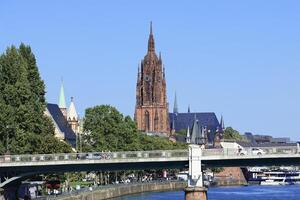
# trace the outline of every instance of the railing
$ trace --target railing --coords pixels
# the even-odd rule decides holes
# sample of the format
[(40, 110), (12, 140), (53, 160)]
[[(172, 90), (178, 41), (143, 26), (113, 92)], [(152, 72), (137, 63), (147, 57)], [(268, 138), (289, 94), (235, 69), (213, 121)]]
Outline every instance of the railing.
[[(22, 155), (6, 155), (0, 156), (0, 163), (7, 163), (30, 162), (37, 162), (60, 161), (97, 160), (111, 160), (140, 159), (163, 158), (188, 158), (188, 150), (161, 150), (159, 151), (140, 151), (118, 152), (100, 152), (78, 153), (52, 154), (44, 154)], [(297, 147), (293, 148), (281, 148), (270, 147), (269, 149), (261, 149), (255, 150), (255, 148), (232, 149), (228, 148), (210, 149), (202, 149), (202, 157), (216, 156), (223, 157), (239, 157), (256, 156), (269, 155), (288, 154), (290, 155), (300, 153)]]
[(152, 158), (178, 158), (182, 157), (187, 158), (188, 156), (188, 150), (164, 150), (162, 151), (140, 151), (118, 152), (100, 152), (80, 153), (76, 153), (54, 154), (44, 154), (22, 155), (6, 155), (0, 156), (0, 163), (4, 163), (27, 162), (37, 162), (58, 161), (65, 161), (88, 160), (107, 160), (134, 159), (145, 158), (143, 159)]
[(298, 154), (300, 153), (300, 149), (297, 149), (297, 147), (291, 147), (285, 148), (279, 147), (271, 147), (267, 149), (255, 148), (250, 147), (248, 148), (239, 149), (233, 148), (229, 148), (209, 149), (203, 149), (202, 152), (202, 157), (212, 156), (231, 157), (247, 157), (251, 156), (251, 157), (255, 156), (274, 155), (291, 155)]

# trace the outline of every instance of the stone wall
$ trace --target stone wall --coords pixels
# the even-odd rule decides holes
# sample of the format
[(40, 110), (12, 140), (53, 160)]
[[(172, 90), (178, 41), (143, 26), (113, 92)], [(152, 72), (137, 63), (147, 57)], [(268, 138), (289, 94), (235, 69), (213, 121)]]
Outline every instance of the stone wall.
[(223, 168), (225, 169), (221, 172), (214, 175), (216, 176), (214, 177), (217, 185), (220, 186), (238, 185), (242, 185), (247, 184), (246, 178), (245, 177), (240, 167), (227, 167), (227, 168)]
[(83, 193), (76, 196), (64, 197), (58, 198), (56, 199), (65, 200), (101, 200), (119, 197), (121, 196), (130, 195), (134, 194), (147, 192), (162, 191), (178, 190), (182, 190), (187, 186), (187, 182), (167, 182), (165, 183), (156, 183), (125, 185), (121, 185), (111, 188), (107, 188)]

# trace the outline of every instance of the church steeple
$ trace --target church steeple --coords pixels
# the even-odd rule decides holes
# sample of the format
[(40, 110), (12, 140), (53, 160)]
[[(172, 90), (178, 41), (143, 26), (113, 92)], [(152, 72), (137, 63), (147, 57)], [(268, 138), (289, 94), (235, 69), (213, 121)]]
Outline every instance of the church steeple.
[(148, 53), (153, 52), (155, 52), (155, 47), (154, 38), (152, 30), (152, 20), (150, 23), (150, 33), (148, 41)]
[(224, 130), (225, 130), (225, 126), (223, 116), (221, 114), (220, 125), (221, 129)]
[(150, 32), (148, 42), (148, 46), (147, 53), (144, 57), (141, 62), (141, 69), (138, 75), (137, 80), (136, 97), (135, 120), (136, 121), (138, 130), (146, 132), (157, 132), (166, 134), (170, 135), (170, 130), (169, 115), (167, 97), (166, 93), (166, 89), (165, 70), (164, 71), (161, 55), (156, 55), (155, 50), (154, 38), (153, 34), (152, 25), (152, 21), (150, 24)]
[(62, 79), (61, 84), (59, 98), (59, 103), (58, 105), (64, 117), (67, 118), (67, 110), (65, 98), (65, 94), (64, 89), (63, 81)]
[(64, 90), (63, 79), (61, 82), (60, 92), (59, 99), (59, 108), (66, 108), (65, 94)]
[(177, 99), (177, 95), (175, 91), (175, 97), (174, 104), (173, 113), (176, 113), (174, 114), (178, 113), (178, 108)]

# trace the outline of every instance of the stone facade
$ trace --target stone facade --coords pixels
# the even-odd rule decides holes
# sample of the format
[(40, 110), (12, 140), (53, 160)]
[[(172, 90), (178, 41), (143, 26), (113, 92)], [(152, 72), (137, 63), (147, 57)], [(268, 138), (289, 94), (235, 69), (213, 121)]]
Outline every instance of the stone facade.
[(226, 167), (222, 172), (215, 174), (215, 180), (217, 181), (217, 185), (223, 185), (221, 186), (230, 185), (242, 185), (247, 184), (246, 178), (245, 177), (241, 169), (242, 168), (236, 167)]
[(155, 51), (155, 46), (154, 39), (152, 31), (152, 25), (151, 25), (149, 38), (148, 43), (148, 49), (147, 53), (144, 58), (141, 62), (141, 66), (138, 70), (138, 74), (136, 90), (136, 98), (135, 119), (138, 129), (141, 131), (149, 133), (163, 133), (168, 134), (170, 133), (168, 105), (166, 93), (166, 88), (165, 71), (163, 67), (161, 55), (158, 57)]

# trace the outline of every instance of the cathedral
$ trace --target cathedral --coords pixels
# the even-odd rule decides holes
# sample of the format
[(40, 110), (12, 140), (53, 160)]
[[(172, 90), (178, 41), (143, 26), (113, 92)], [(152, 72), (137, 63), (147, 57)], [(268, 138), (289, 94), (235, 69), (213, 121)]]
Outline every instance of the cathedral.
[[(208, 147), (217, 146), (221, 139), (224, 129), (223, 118), (220, 124), (216, 116), (213, 112), (204, 113), (200, 112), (191, 112), (189, 107), (188, 112), (180, 113), (178, 109), (176, 93), (175, 96), (174, 109), (172, 113), (169, 113), (166, 91), (166, 86), (165, 71), (162, 60), (161, 54), (157, 55), (155, 51), (155, 45), (152, 27), (152, 22), (150, 25), (150, 32), (148, 42), (148, 47), (147, 52), (138, 68), (136, 91), (135, 121), (137, 125), (138, 130), (151, 135), (165, 136), (177, 141), (195, 144), (203, 144)], [(188, 131), (185, 137), (175, 134), (183, 131)]]
[(161, 54), (157, 55), (155, 51), (155, 45), (154, 38), (152, 30), (152, 22), (150, 25), (150, 32), (148, 42), (148, 47), (147, 52), (138, 69), (138, 73), (136, 89), (136, 100), (135, 115), (135, 119), (138, 129), (144, 132), (149, 133), (159, 133), (168, 136), (170, 132), (169, 121), (168, 105), (166, 91), (166, 85), (165, 72), (162, 61)]

